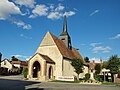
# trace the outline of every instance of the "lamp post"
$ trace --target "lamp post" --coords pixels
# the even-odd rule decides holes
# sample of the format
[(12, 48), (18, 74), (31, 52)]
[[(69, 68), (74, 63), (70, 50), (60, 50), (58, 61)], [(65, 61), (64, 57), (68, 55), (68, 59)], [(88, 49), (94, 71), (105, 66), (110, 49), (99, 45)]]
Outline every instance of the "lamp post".
[(107, 73), (111, 70), (107, 69), (103, 68), (105, 69), (102, 69), (102, 71), (104, 75), (104, 83), (106, 80), (105, 75), (106, 71)]

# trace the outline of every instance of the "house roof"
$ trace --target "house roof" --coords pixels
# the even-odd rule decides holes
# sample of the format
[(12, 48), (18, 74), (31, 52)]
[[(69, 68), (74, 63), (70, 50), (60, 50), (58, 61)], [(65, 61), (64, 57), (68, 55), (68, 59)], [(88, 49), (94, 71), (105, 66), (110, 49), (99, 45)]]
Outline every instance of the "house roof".
[(82, 57), (78, 51), (74, 48), (71, 50), (67, 48), (63, 41), (57, 38), (57, 37), (50, 33), (52, 37), (58, 48), (60, 52), (63, 56), (64, 57), (71, 59), (75, 58), (76, 57), (80, 59), (82, 59), (82, 61), (84, 61)]
[(19, 61), (11, 61), (11, 64), (18, 64), (26, 66), (29, 64), (25, 61), (17, 60)]
[(17, 60), (19, 61), (11, 61), (5, 58), (5, 59), (0, 62), (2, 62), (6, 60), (10, 63), (13, 64), (18, 64), (26, 66), (29, 64), (25, 61)]
[(5, 58), (5, 59), (0, 62), (2, 62), (6, 60), (11, 63), (11, 61), (10, 60)]
[(84, 60), (78, 51), (77, 49), (73, 48), (72, 47), (72, 51), (75, 57), (76, 57), (83, 61), (84, 64), (85, 62)]
[(47, 63), (51, 63), (55, 64), (55, 62), (50, 58), (46, 55), (40, 54), (39, 52), (39, 55), (43, 57), (46, 61)]
[(46, 60), (46, 63), (50, 63), (55, 64), (55, 62), (50, 58), (46, 55), (41, 54), (39, 53), (35, 53), (37, 54), (33, 54), (35, 55), (29, 59), (29, 60), (33, 58), (34, 56), (38, 54), (39, 55), (45, 60)]

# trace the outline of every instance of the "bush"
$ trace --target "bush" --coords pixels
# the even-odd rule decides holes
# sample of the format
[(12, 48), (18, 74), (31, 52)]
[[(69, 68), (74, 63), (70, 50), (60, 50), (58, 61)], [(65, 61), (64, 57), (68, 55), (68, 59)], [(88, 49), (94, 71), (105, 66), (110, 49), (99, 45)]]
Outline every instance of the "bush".
[(23, 68), (22, 73), (24, 76), (24, 78), (27, 78), (28, 70), (28, 68)]
[(103, 80), (102, 81), (102, 76), (94, 74), (95, 81), (96, 80), (102, 82)]
[(0, 74), (3, 75), (8, 75), (8, 69), (6, 68), (1, 67), (0, 70)]
[(84, 78), (82, 79), (86, 81), (89, 80), (90, 76), (90, 74), (88, 73), (86, 73)]

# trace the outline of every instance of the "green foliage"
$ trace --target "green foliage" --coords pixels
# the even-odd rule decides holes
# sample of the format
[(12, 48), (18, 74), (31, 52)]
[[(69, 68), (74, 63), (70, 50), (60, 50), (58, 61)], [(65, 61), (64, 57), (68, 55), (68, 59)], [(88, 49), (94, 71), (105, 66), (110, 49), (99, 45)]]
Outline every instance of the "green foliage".
[(88, 57), (86, 57), (84, 58), (85, 62), (89, 63), (90, 62)]
[(8, 73), (8, 69), (6, 68), (1, 67), (0, 70), (0, 74), (3, 75), (7, 75)]
[(108, 69), (108, 64), (104, 64), (103, 62), (102, 68), (103, 70), (103, 68)]
[(23, 74), (25, 78), (27, 78), (28, 72), (28, 68), (23, 68), (22, 74)]
[[(83, 64), (82, 60), (78, 59), (79, 58), (74, 58), (73, 62), (72, 63), (73, 68), (74, 66), (75, 71), (78, 75), (79, 77), (79, 74), (83, 72)], [(78, 77), (77, 76), (77, 78), (78, 78)]]
[(83, 72), (83, 64), (82, 60), (78, 59), (79, 58), (74, 58), (73, 63), (72, 61), (72, 65), (74, 68), (76, 73), (79, 74)]
[(114, 74), (118, 73), (119, 71), (120, 65), (119, 67), (120, 63), (120, 60), (117, 55), (112, 55), (109, 59), (108, 64), (108, 68), (109, 68), (111, 73)]
[(101, 76), (100, 75), (96, 75), (96, 73), (94, 76), (95, 80), (102, 82), (103, 81)]
[(12, 61), (18, 61), (18, 59), (14, 56), (10, 57), (12, 58)]
[(86, 81), (89, 80), (90, 76), (90, 74), (88, 73), (86, 73), (84, 78), (82, 79)]
[(101, 70), (101, 65), (99, 63), (95, 65), (95, 74), (99, 74)]

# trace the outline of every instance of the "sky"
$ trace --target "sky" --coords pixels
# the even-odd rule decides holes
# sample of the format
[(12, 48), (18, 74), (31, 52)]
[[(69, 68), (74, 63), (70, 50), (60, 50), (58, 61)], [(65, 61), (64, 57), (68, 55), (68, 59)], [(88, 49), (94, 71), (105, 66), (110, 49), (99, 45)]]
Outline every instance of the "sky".
[(111, 55), (117, 54), (119, 58), (120, 56), (120, 0), (0, 0), (0, 51), (2, 54), (2, 59), (6, 58), (10, 60), (12, 56), (14, 56), (21, 60), (27, 60), (32, 56), (33, 56), (35, 52), (40, 44), (43, 38), (48, 31), (58, 37), (62, 33), (63, 27), (63, 16), (66, 15), (67, 17), (67, 26), (69, 35), (71, 36), (72, 46), (79, 49), (79, 51), (83, 58), (88, 56), (90, 60), (93, 60), (100, 61), (100, 57), (104, 61), (108, 60)]

